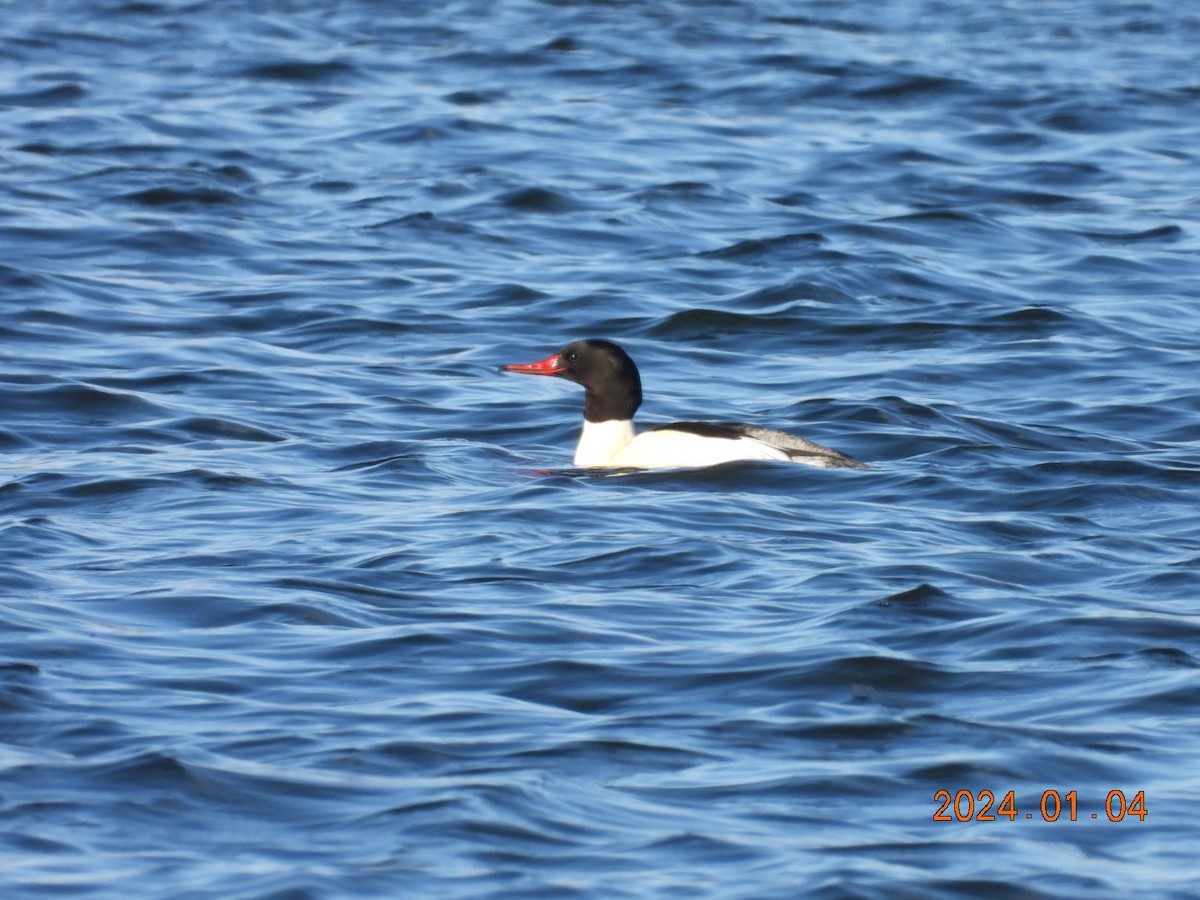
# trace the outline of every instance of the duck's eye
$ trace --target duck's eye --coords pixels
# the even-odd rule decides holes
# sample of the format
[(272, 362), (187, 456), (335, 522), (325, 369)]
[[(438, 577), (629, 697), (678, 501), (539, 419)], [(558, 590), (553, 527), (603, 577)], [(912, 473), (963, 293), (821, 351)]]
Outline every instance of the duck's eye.
[(577, 353), (571, 352), (565, 355), (568, 362), (575, 362), (577, 359)]

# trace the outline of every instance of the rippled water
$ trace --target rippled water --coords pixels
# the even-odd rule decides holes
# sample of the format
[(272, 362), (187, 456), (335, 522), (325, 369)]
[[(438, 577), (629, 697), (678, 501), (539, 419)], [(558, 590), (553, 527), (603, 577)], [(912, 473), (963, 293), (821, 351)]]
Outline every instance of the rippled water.
[[(1200, 648), (1199, 480), (1200, 12), (1167, 2), (601, 3), (269, 4), (55, 1), (5, 6), (0, 44), (0, 814), (0, 891), (6, 897), (395, 897), (1194, 896)], [(498, 373), (588, 335), (620, 340), (642, 364), (646, 420), (738, 419), (797, 432), (872, 463), (860, 472), (763, 463), (605, 479), (568, 472), (582, 404), (574, 385)], [(985, 791), (1014, 797), (1013, 815), (978, 821)]]

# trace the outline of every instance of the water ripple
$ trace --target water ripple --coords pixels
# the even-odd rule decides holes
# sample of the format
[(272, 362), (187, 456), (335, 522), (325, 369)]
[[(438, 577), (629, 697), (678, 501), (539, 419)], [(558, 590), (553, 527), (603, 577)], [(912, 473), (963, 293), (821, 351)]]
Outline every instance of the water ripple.
[[(1, 159), (0, 503), (0, 894), (92, 896), (786, 897), (1015, 895), (1194, 896), (1199, 886), (1188, 803), (1200, 783), (1190, 740), (1197, 698), (1196, 350), (1196, 17), (1185, 7), (1108, 2), (954, 6), (927, 1), (819, 7), (556, 4), (518, 3), (455, 9), (270, 2), (261, 8), (134, 2), (16, 6), (5, 11), (0, 119), (11, 152)], [(583, 405), (578, 385), (497, 374), (587, 335), (621, 340), (643, 369), (646, 424), (701, 418), (754, 421), (804, 434), (872, 462), (848, 473), (752, 463), (611, 477), (570, 467)], [(1013, 793), (1021, 815), (1000, 821), (935, 821), (936, 791)], [(1075, 792), (1079, 821), (1043, 821), (1045, 791)], [(1103, 804), (1118, 789), (1150, 811), (1111, 823)]]

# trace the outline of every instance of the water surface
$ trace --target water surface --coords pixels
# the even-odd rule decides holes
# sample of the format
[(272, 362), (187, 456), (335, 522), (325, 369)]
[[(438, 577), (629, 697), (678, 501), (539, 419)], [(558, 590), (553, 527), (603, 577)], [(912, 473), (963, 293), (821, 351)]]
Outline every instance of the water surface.
[[(0, 873), (5, 897), (591, 897), (1194, 896), (1200, 652), (1197, 391), (1200, 17), (1185, 4), (1090, 1), (991, 5), (782, 3), (263, 4), (59, 1), (4, 10), (0, 81)], [(762, 463), (604, 479), (568, 471), (583, 400), (573, 385), (497, 372), (589, 335), (619, 340), (642, 365), (645, 421), (743, 420), (798, 432), (873, 464), (859, 472)], [(935, 821), (938, 790), (968, 801), (1014, 792), (1014, 820)], [(1047, 791), (1076, 794), (1076, 820), (1045, 821), (1040, 802)], [(1104, 802), (1116, 790), (1147, 812), (1110, 822)]]

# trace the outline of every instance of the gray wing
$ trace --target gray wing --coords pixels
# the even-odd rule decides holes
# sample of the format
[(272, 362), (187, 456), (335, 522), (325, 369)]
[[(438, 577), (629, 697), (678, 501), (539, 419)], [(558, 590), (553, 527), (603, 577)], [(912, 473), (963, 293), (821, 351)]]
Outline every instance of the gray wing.
[(742, 423), (722, 422), (718, 423), (698, 422), (684, 422), (661, 426), (651, 430), (672, 430), (688, 432), (707, 437), (732, 439), (746, 438), (758, 441), (784, 452), (792, 461), (824, 468), (867, 468), (867, 465), (828, 447), (789, 433)]
[(745, 436), (777, 448), (787, 454), (793, 461), (826, 468), (867, 468), (865, 464), (835, 450), (804, 438), (781, 431), (749, 425), (743, 425)]

